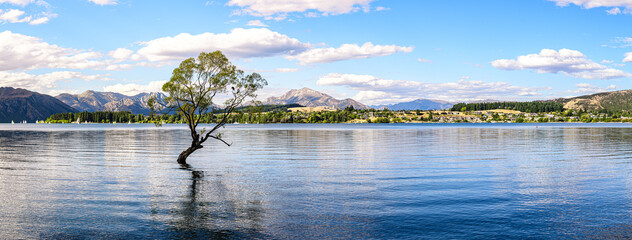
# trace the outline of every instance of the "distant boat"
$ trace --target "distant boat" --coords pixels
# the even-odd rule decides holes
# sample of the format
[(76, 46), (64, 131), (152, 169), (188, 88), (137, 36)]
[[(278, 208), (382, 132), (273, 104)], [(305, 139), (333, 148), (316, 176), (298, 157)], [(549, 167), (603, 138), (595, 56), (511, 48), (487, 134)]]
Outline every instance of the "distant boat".
[(131, 124), (131, 120), (127, 123), (130, 124)]
[(11, 124), (14, 124), (14, 121), (12, 120)]

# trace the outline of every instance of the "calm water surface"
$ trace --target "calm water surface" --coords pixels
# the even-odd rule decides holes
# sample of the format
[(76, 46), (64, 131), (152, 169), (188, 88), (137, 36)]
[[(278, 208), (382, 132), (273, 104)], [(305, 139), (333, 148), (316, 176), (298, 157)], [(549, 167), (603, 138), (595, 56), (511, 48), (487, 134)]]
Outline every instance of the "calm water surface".
[(222, 130), (225, 138), (234, 143), (231, 148), (214, 141), (189, 157), (190, 169), (175, 163), (178, 154), (188, 146), (190, 137), (183, 126), (166, 126), (158, 129), (152, 125), (67, 125), (1, 124), (0, 129), (0, 239), (151, 239), (174, 238), (206, 239), (210, 238), (319, 239), (481, 239), (532, 238), (536, 239), (632, 237), (632, 124), (486, 124), (284, 125), (231, 125)]

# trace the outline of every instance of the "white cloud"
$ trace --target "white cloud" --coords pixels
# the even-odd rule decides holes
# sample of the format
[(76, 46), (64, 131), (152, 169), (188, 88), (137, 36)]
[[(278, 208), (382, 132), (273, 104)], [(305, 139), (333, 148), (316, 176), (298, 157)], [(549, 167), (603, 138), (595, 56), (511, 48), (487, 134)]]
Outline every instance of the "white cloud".
[(380, 6), (378, 7), (374, 10), (379, 11), (386, 11), (391, 9), (389, 8), (387, 8), (385, 7)]
[(37, 25), (47, 23), (52, 17), (56, 17), (58, 14), (46, 13), (42, 13), (35, 16), (24, 16), (25, 12), (21, 10), (15, 9), (11, 9), (5, 12), (0, 9), (0, 23), (27, 23), (30, 25)]
[(560, 72), (569, 76), (588, 79), (608, 79), (628, 77), (632, 75), (616, 69), (608, 68), (606, 66), (596, 63), (591, 60), (587, 59), (585, 55), (576, 50), (562, 49), (558, 51), (550, 49), (544, 49), (538, 54), (532, 54), (520, 56), (516, 59), (501, 59), (491, 62), (492, 66), (504, 70), (515, 70), (530, 69), (535, 70), (539, 73), (556, 73)]
[(27, 69), (47, 68), (52, 69), (57, 68), (80, 69), (93, 68), (104, 64), (94, 59), (102, 58), (102, 54), (95, 52), (90, 52), (64, 48), (47, 43), (38, 38), (10, 32), (10, 31), (0, 32), (0, 67), (0, 71), (10, 70)]
[(167, 81), (154, 81), (146, 85), (136, 84), (118, 84), (104, 87), (102, 91), (109, 92), (114, 92), (119, 93), (130, 96), (136, 95), (140, 93), (151, 92), (162, 92), (162, 87)]
[(331, 48), (316, 48), (299, 53), (295, 55), (285, 57), (290, 60), (295, 60), (299, 61), (301, 65), (305, 65), (313, 63), (321, 63), (339, 61), (351, 59), (356, 59), (367, 58), (377, 56), (384, 56), (393, 54), (399, 52), (411, 52), (415, 47), (404, 47), (393, 45), (373, 45), (370, 41), (361, 46), (354, 44), (344, 44), (337, 48), (329, 47)]
[(624, 48), (631, 47), (632, 45), (632, 37), (616, 37), (615, 39), (610, 42), (612, 43), (600, 45), (604, 47), (619, 48)]
[(89, 0), (89, 1), (94, 3), (98, 5), (116, 5), (118, 0)]
[(34, 1), (32, 0), (0, 0), (0, 3), (8, 3), (16, 5), (25, 6)]
[(185, 58), (197, 56), (201, 52), (207, 52), (216, 50), (220, 50), (230, 58), (268, 57), (288, 54), (303, 51), (309, 47), (309, 44), (303, 43), (298, 40), (265, 28), (259, 28), (247, 29), (237, 28), (228, 33), (222, 33), (218, 34), (210, 33), (204, 33), (196, 35), (185, 33), (180, 34), (173, 37), (167, 37), (156, 39), (142, 43), (145, 46), (137, 52), (140, 57), (152, 61), (181, 60)]
[(303, 15), (307, 18), (315, 18), (320, 16), (321, 15), (315, 12), (308, 12)]
[(0, 22), (18, 23), (25, 22), (29, 22), (31, 19), (31, 17), (24, 17), (20, 19), (20, 17), (26, 12), (16, 9), (12, 9), (3, 13), (2, 14), (2, 10), (0, 10)]
[[(0, 0), (0, 4), (5, 3), (16, 5), (23, 7), (24, 9), (6, 9), (4, 10), (0, 9), (0, 24), (7, 23), (27, 23), (30, 25), (38, 25), (46, 23), (50, 21), (50, 19), (57, 17), (57, 14), (51, 13), (50, 10), (50, 5), (46, 2), (42, 0)], [(25, 12), (26, 6), (33, 3), (37, 6), (27, 8), (30, 12), (35, 12), (37, 11), (41, 13), (32, 14)]]
[(259, 20), (253, 20), (249, 21), (246, 25), (248, 26), (263, 27), (267, 27), (269, 26), (265, 24)]
[(113, 71), (117, 71), (130, 69), (134, 67), (134, 65), (132, 64), (112, 64), (104, 67), (99, 68), (99, 70)]
[(268, 86), (263, 88), (259, 91), (257, 91), (257, 100), (261, 101), (266, 99), (270, 97), (276, 97), (280, 96), (284, 94), (288, 91), (292, 89), (289, 88)]
[[(613, 8), (614, 9), (607, 10), (608, 14), (618, 14), (622, 12), (628, 14), (632, 13), (632, 0), (548, 0), (554, 2), (559, 6), (564, 7), (573, 4), (587, 9), (603, 7)], [(623, 10), (619, 9), (619, 7), (625, 8)]]
[[(21, 6), (25, 6), (31, 3), (35, 3), (38, 5), (49, 6), (47, 5), (49, 4), (42, 0), (0, 0), (0, 4), (3, 3), (8, 3)], [(90, 2), (94, 3), (98, 5), (113, 5), (117, 4), (118, 0), (87, 0)]]
[(616, 15), (621, 14), (621, 12), (620, 8), (613, 8), (609, 10), (606, 10), (606, 12), (610, 15)]
[(596, 86), (586, 83), (575, 84), (576, 89), (567, 91), (567, 93), (569, 93), (581, 95), (591, 94), (603, 92), (612, 91), (616, 90), (617, 87), (614, 85), (610, 85), (604, 88)]
[(296, 72), (300, 70), (297, 68), (276, 68), (275, 71), (278, 72)]
[(154, 62), (150, 62), (144, 61), (142, 62), (138, 62), (133, 64), (133, 66), (147, 67), (152, 68), (160, 68), (168, 66), (172, 66), (176, 65), (176, 66), (180, 63), (176, 61), (170, 61)]
[(80, 90), (65, 88), (63, 89), (52, 89), (40, 91), (40, 93), (49, 94), (47, 95), (53, 96), (57, 96), (64, 93), (75, 95), (76, 94), (80, 94), (81, 92)]
[(353, 98), (361, 102), (372, 105), (377, 104), (387, 104), (407, 101), (411, 101), (422, 98), (431, 99), (437, 99), (451, 101), (469, 101), (491, 99), (499, 99), (516, 100), (515, 97), (527, 98), (541, 95), (540, 91), (550, 90), (550, 88), (533, 88), (516, 86), (503, 82), (495, 82), (491, 83), (479, 81), (474, 81), (464, 78), (456, 82), (436, 83), (430, 83), (402, 80), (388, 80), (369, 75), (362, 75), (332, 73), (319, 79), (316, 84), (323, 86), (344, 86), (359, 91)]
[(39, 17), (41, 18), (37, 18), (29, 22), (29, 25), (38, 25), (46, 23), (48, 23), (50, 19), (48, 18), (50, 17)]
[(427, 63), (431, 63), (432, 61), (428, 59), (418, 58), (417, 60), (418, 62)]
[(118, 49), (109, 52), (108, 55), (114, 59), (119, 60), (125, 60), (129, 58), (134, 52), (131, 50), (124, 48), (116, 48)]
[(389, 55), (399, 52), (410, 52), (415, 48), (392, 45), (374, 45), (368, 42), (361, 46), (354, 44), (344, 44), (338, 48), (312, 48), (311, 44), (302, 42), (297, 39), (288, 36), (265, 28), (253, 28), (249, 29), (237, 28), (228, 33), (205, 33), (194, 35), (187, 33), (182, 33), (175, 36), (160, 38), (140, 43), (143, 47), (135, 53), (125, 49), (117, 49), (108, 54), (115, 59), (122, 61), (122, 59), (137, 61), (147, 60), (151, 62), (180, 61), (186, 58), (197, 56), (201, 52), (207, 52), (219, 50), (231, 59), (242, 59), (262, 57), (285, 56), (286, 59), (299, 61), (303, 65), (314, 63), (329, 62)]
[(610, 60), (609, 60), (602, 60), (601, 63), (604, 64), (609, 64), (614, 62)]
[(578, 78), (589, 79), (612, 79), (626, 77), (632, 77), (632, 74), (627, 73), (617, 69), (608, 68), (606, 69), (601, 69), (592, 71), (588, 71), (572, 73), (567, 74), (567, 75)]
[(627, 52), (629, 53), (625, 53), (625, 59), (624, 57), (623, 62), (632, 62), (632, 52)]
[(0, 86), (16, 87), (36, 91), (45, 91), (56, 87), (59, 81), (76, 79), (85, 80), (101, 80), (106, 79), (101, 75), (87, 75), (79, 72), (61, 71), (37, 75), (23, 72), (0, 71)]
[(615, 39), (615, 42), (619, 43), (622, 45), (618, 47), (628, 47), (632, 46), (632, 37), (619, 37)]
[(327, 0), (231, 0), (226, 4), (229, 6), (236, 6), (242, 8), (236, 14), (246, 14), (254, 16), (265, 17), (269, 19), (281, 20), (286, 18), (289, 13), (301, 13), (312, 10), (320, 12), (322, 16), (344, 14), (362, 10), (366, 12), (370, 9), (370, 3), (375, 0), (339, 0), (335, 1)]

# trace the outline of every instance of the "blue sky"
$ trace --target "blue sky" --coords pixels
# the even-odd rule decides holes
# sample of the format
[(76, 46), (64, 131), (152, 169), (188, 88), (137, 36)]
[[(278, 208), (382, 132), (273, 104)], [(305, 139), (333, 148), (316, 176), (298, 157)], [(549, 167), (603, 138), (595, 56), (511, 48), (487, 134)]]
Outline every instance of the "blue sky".
[(149, 91), (158, 91), (179, 62), (202, 51), (222, 50), (236, 65), (248, 72), (259, 72), (270, 84), (260, 94), (261, 99), (293, 89), (307, 87), (341, 98), (351, 97), (366, 104), (387, 104), (423, 98), (457, 101), (493, 99), (498, 100), (523, 100), (546, 99), (632, 88), (632, 0), (568, 0), (460, 1), (307, 0), (139, 1), (125, 0), (0, 0), (0, 86), (20, 87), (53, 95), (65, 92), (80, 93), (86, 90), (113, 91), (129, 95)]

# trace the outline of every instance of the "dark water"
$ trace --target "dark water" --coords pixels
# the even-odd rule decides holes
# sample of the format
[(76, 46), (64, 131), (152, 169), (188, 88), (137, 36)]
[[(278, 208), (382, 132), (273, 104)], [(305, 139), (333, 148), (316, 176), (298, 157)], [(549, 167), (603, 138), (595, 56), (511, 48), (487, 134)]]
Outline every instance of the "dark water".
[(219, 238), (310, 239), (486, 239), (528, 238), (539, 239), (632, 237), (632, 125), (562, 124), (535, 125), (523, 124), (279, 125), (246, 125), (230, 126), (223, 130), (224, 136), (235, 144), (231, 148), (212, 141), (189, 158), (190, 168), (184, 168), (175, 163), (176, 156), (189, 144), (187, 130), (178, 126), (154, 127), (150, 125), (17, 125), (0, 125), (0, 239), (139, 239), (186, 238), (197, 239)]

